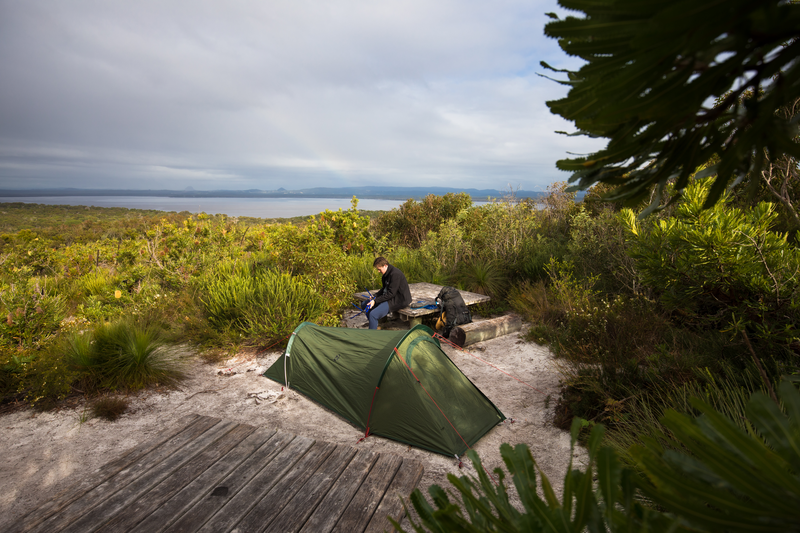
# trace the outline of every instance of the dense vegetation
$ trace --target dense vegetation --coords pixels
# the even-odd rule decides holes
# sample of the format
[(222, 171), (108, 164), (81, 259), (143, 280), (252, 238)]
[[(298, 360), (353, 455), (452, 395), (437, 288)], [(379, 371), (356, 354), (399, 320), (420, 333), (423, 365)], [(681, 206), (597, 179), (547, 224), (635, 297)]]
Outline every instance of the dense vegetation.
[[(564, 375), (562, 394), (556, 405), (556, 423), (568, 429), (576, 416), (587, 420), (584, 435), (601, 422), (607, 429), (603, 441), (623, 469), (643, 468), (641, 442), (653, 450), (687, 449), (681, 435), (663, 416), (690, 416), (716, 409), (752, 435), (747, 404), (753, 392), (776, 400), (780, 377), (798, 374), (800, 301), (800, 256), (792, 213), (782, 204), (768, 203), (770, 192), (744, 197), (729, 195), (710, 209), (703, 209), (710, 182), (694, 178), (679, 202), (645, 220), (619, 205), (598, 200), (606, 193), (600, 184), (579, 204), (563, 183), (552, 185), (542, 207), (511, 197), (474, 207), (466, 194), (410, 200), (397, 209), (371, 218), (353, 208), (285, 222), (217, 216), (3, 204), (0, 241), (0, 391), (4, 402), (21, 401), (44, 408), (71, 394), (99, 397), (109, 391), (123, 391), (180, 380), (185, 360), (176, 346), (189, 345), (202, 352), (233, 350), (242, 345), (281, 346), (300, 320), (337, 326), (357, 290), (379, 286), (379, 276), (371, 265), (376, 254), (384, 255), (405, 272), (410, 282), (425, 281), (448, 284), (492, 296), (492, 305), (481, 310), (485, 314), (513, 309), (530, 321), (529, 340), (550, 345)], [(705, 408), (689, 400), (702, 397)]]
[(370, 264), (376, 254), (384, 254), (413, 281), (445, 283), (493, 296), (491, 313), (513, 308), (531, 320), (530, 340), (550, 345), (563, 363), (565, 392), (558, 402), (558, 423), (567, 428), (574, 416), (605, 423), (621, 448), (658, 428), (659, 412), (667, 406), (690, 412), (686, 397), (699, 394), (734, 414), (753, 390), (771, 392), (780, 376), (795, 373), (800, 344), (798, 331), (800, 251), (786, 229), (793, 226), (786, 212), (767, 202), (730, 196), (710, 210), (701, 209), (708, 190), (708, 181), (696, 180), (679, 203), (650, 219), (638, 220), (633, 211), (596, 200), (604, 191), (597, 187), (579, 204), (561, 183), (552, 186), (543, 209), (512, 197), (475, 207), (466, 194), (427, 197), (370, 219), (354, 207), (285, 223), (218, 216), (4, 204), (2, 224), (10, 232), (0, 235), (0, 317), (3, 401), (25, 398), (34, 404), (49, 403), (77, 390), (86, 393), (172, 382), (181, 373), (171, 346), (188, 342), (206, 349), (280, 345), (302, 319), (336, 326), (356, 291), (378, 286), (380, 278)]

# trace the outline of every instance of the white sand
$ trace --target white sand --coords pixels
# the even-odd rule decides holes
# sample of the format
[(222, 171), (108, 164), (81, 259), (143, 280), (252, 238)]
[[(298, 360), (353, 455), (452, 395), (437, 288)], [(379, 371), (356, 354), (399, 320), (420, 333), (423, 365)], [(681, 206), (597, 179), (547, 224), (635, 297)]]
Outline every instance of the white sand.
[[(280, 354), (273, 352), (257, 356), (251, 351), (242, 353), (220, 365), (208, 365), (191, 358), (189, 377), (177, 390), (166, 392), (145, 392), (129, 397), (130, 410), (114, 423), (95, 418), (81, 423), (84, 407), (42, 413), (26, 410), (0, 416), (2, 446), (4, 459), (0, 468), (3, 490), (0, 494), (0, 530), (73, 484), (92, 476), (96, 469), (128, 449), (169, 427), (185, 414), (196, 413), (258, 426), (268, 427), (321, 440), (410, 457), (422, 462), (426, 468), (419, 487), (424, 490), (433, 483), (448, 487), (447, 474), (476, 474), (467, 460), (460, 469), (457, 460), (373, 436), (357, 444), (363, 432), (324, 408), (293, 391), (281, 391), (281, 386), (261, 375)], [(569, 435), (551, 425), (552, 411), (559, 391), (559, 375), (552, 363), (552, 355), (547, 348), (522, 341), (519, 335), (513, 334), (468, 347), (469, 352), (526, 382), (536, 390), (515, 380), (467, 353), (446, 346), (445, 352), (506, 416), (514, 419), (496, 426), (474, 446), (490, 471), (503, 465), (498, 449), (501, 443), (527, 443), (540, 467), (559, 493), (570, 456)], [(575, 452), (576, 466), (582, 466), (585, 455), (579, 447)], [(544, 408), (548, 395), (550, 407)]]

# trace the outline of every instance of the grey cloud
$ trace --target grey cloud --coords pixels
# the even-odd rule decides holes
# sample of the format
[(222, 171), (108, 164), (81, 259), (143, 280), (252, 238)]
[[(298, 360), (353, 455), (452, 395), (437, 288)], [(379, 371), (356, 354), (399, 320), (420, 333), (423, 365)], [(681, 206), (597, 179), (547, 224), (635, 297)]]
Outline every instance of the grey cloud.
[(530, 189), (566, 177), (553, 166), (568, 151), (588, 151), (598, 145), (561, 139), (552, 131), (570, 128), (547, 111), (544, 101), (562, 96), (563, 88), (534, 74), (540, 58), (566, 66), (571, 63), (543, 33), (544, 13), (555, 9), (554, 2), (434, 0), (313, 2), (305, 0), (241, 1), (162, 1), (114, 2), (39, 0), (0, 0), (0, 187), (57, 186), (169, 188), (253, 188), (302, 187), (403, 182), (413, 186), (441, 179), (465, 187), (502, 187), (509, 181)]

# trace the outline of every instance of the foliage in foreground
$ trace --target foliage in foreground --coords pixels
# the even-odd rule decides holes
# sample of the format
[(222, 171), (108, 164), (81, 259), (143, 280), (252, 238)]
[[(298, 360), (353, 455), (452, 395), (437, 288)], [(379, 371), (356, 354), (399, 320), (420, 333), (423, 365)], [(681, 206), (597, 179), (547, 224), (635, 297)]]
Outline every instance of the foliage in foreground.
[[(638, 461), (637, 470), (623, 465), (615, 451), (602, 445), (604, 427), (595, 425), (588, 440), (588, 463), (584, 471), (574, 469), (571, 463), (565, 476), (562, 497), (558, 498), (546, 476), (541, 472), (526, 445), (501, 445), (501, 454), (507, 470), (511, 474), (523, 511), (511, 505), (502, 469), (496, 468), (497, 484), (488, 477), (475, 451), (467, 452), (479, 477), (448, 475), (448, 479), (461, 498), (461, 504), (451, 501), (449, 494), (436, 484), (428, 488), (434, 507), (416, 489), (410, 497), (421, 523), (411, 520), (414, 531), (449, 532), (502, 531), (507, 532), (561, 532), (604, 531), (620, 532), (675, 531), (783, 532), (800, 531), (800, 394), (791, 382), (784, 380), (779, 388), (783, 409), (762, 393), (753, 394), (748, 403), (747, 430), (742, 428), (700, 400), (692, 401), (702, 415), (694, 418), (672, 411), (666, 414), (662, 424), (677, 436), (681, 448), (667, 449), (650, 440), (632, 450)], [(573, 447), (584, 422), (576, 419), (571, 428)], [(393, 520), (396, 531), (405, 531)]]
[[(784, 155), (800, 158), (795, 118), (777, 111), (790, 107), (800, 95), (800, 6), (796, 2), (776, 0), (731, 0), (723, 3), (709, 0), (653, 0), (645, 2), (597, 2), (560, 0), (562, 7), (582, 13), (546, 24), (545, 34), (559, 40), (559, 45), (568, 55), (580, 57), (586, 62), (563, 83), (571, 87), (567, 97), (547, 103), (552, 112), (574, 123), (580, 134), (610, 139), (606, 148), (587, 156), (558, 161), (558, 168), (573, 172), (571, 180), (584, 190), (598, 181), (617, 187), (612, 196), (641, 202), (656, 185), (662, 191), (669, 181), (677, 179), (675, 191), (683, 190), (696, 169), (716, 155), (719, 159), (707, 173), (717, 175), (706, 205), (714, 205), (730, 183), (748, 172), (759, 175), (769, 161), (776, 162)], [(716, 99), (718, 103), (712, 107), (706, 103)], [(662, 197), (656, 194), (654, 208)]]

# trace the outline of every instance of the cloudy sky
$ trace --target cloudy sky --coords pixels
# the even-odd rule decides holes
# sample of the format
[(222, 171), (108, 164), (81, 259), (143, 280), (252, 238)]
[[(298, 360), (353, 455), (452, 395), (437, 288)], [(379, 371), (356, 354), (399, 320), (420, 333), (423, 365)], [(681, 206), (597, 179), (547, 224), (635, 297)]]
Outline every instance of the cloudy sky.
[(601, 145), (555, 134), (555, 130), (571, 130), (571, 125), (550, 114), (544, 102), (567, 94), (564, 87), (537, 75), (541, 59), (561, 68), (578, 66), (542, 33), (548, 11), (561, 12), (553, 0), (139, 0), (0, 0), (0, 188), (59, 187), (149, 189), (262, 189), (380, 185), (438, 185), (451, 187), (539, 190), (568, 176), (553, 165), (568, 152), (589, 152)]

